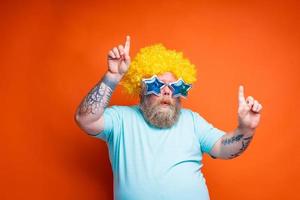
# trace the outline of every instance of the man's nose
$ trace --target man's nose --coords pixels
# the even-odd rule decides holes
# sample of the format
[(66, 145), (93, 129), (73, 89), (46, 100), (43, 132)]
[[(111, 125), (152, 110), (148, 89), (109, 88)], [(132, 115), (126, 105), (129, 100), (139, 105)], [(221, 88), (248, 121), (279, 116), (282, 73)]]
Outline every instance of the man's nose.
[(166, 86), (162, 88), (161, 92), (163, 96), (172, 96), (172, 90), (169, 88), (170, 87), (166, 85)]

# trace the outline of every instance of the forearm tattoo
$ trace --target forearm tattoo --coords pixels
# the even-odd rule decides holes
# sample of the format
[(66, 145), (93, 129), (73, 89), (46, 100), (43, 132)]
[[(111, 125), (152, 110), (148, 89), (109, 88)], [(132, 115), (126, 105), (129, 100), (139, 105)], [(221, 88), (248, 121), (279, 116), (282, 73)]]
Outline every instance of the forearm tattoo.
[(113, 91), (116, 85), (116, 84), (104, 77), (105, 78), (101, 81), (90, 91), (81, 104), (80, 109), (80, 113), (83, 114), (97, 114), (99, 111), (104, 109), (108, 104)]
[(240, 134), (236, 136), (232, 136), (231, 138), (227, 138), (221, 141), (223, 142), (220, 142), (224, 145), (230, 145), (238, 142), (242, 144), (242, 146), (236, 153), (232, 154), (229, 155), (229, 158), (234, 158), (238, 156), (247, 149), (247, 148), (251, 141), (253, 137), (254, 136), (246, 137), (245, 139), (243, 134)]
[(231, 155), (230, 158), (234, 158), (238, 156), (243, 152), (244, 152), (250, 143), (253, 137), (254, 136), (249, 136), (251, 137), (243, 138), (242, 142), (242, 146), (237, 153)]
[(227, 138), (223, 140), (222, 139), (222, 143), (223, 145), (232, 144), (232, 143), (240, 141), (243, 137), (242, 133), (241, 135), (240, 133), (239, 135), (231, 137), (232, 138)]

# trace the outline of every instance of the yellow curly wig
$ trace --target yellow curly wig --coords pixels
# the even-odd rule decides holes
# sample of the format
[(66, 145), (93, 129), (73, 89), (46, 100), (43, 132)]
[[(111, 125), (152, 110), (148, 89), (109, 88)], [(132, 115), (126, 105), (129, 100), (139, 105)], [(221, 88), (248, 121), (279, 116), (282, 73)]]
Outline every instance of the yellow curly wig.
[(177, 79), (181, 78), (187, 83), (191, 84), (196, 81), (196, 70), (194, 65), (190, 63), (188, 59), (184, 58), (182, 52), (177, 52), (173, 50), (166, 49), (162, 44), (156, 44), (144, 47), (138, 52), (136, 56), (132, 61), (127, 72), (120, 83), (124, 88), (127, 93), (133, 95), (139, 95), (141, 91), (141, 80), (144, 78), (149, 78), (154, 75), (160, 75), (166, 72), (171, 72)]

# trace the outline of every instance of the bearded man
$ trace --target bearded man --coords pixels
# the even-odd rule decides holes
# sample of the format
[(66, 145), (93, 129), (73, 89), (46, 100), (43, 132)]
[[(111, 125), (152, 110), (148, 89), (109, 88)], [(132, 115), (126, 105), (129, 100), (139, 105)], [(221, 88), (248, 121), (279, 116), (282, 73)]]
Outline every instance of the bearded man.
[[(114, 180), (114, 199), (119, 200), (205, 200), (209, 199), (209, 193), (201, 169), (203, 165), (202, 160), (202, 154), (207, 152), (212, 158), (229, 159), (239, 156), (248, 146), (260, 121), (261, 104), (250, 96), (245, 100), (243, 86), (239, 86), (238, 98), (239, 102), (238, 111), (238, 127), (228, 134), (216, 128), (197, 113), (187, 109), (181, 108), (181, 97), (186, 98), (193, 82), (196, 80), (196, 73), (195, 66), (182, 56), (182, 53), (166, 49), (161, 43), (143, 48), (131, 62), (129, 54), (130, 46), (130, 39), (128, 35), (125, 44), (111, 49), (108, 53), (108, 70), (102, 79), (86, 96), (82, 101), (75, 114), (75, 119), (78, 125), (88, 134), (103, 140), (107, 143)], [(108, 107), (109, 100), (115, 88), (120, 82), (129, 94), (139, 95), (141, 104), (132, 106), (116, 106)]]

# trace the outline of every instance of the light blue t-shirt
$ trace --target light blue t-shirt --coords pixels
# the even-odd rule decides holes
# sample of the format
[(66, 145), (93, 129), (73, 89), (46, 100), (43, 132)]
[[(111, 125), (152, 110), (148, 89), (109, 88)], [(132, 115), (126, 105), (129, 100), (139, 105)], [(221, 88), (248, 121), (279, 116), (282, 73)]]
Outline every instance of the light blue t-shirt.
[(113, 172), (114, 180), (114, 200), (209, 200), (209, 195), (201, 169), (202, 165), (202, 153), (209, 153), (216, 141), (226, 133), (214, 127), (198, 114), (187, 109), (181, 109), (180, 117), (177, 123), (170, 128), (164, 129), (155, 128), (144, 120), (142, 112), (138, 106), (126, 107), (128, 106), (114, 106), (105, 109), (104, 116), (104, 121), (105, 127), (103, 132), (95, 136), (103, 140), (107, 143), (109, 150), (109, 156)]

